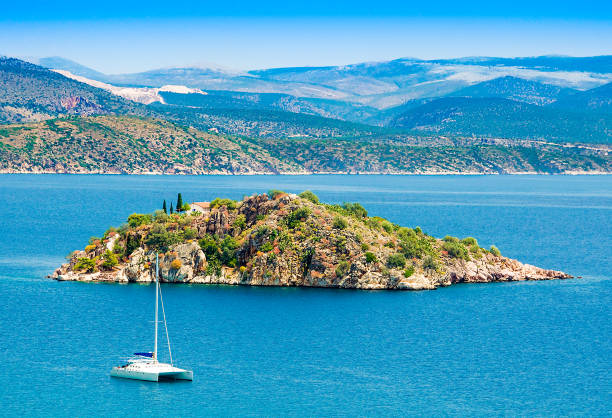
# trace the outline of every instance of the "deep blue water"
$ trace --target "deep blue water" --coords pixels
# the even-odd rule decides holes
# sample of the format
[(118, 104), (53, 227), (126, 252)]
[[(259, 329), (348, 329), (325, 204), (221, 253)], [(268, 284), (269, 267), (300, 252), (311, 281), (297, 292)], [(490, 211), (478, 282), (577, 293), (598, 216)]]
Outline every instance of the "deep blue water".
[[(232, 415), (608, 415), (612, 413), (611, 345), (612, 263), (612, 177), (520, 176), (278, 176), (229, 177), (1, 175), (0, 184), (0, 415), (45, 415), (49, 416)], [(181, 191), (186, 201), (206, 200), (219, 196), (236, 198), (273, 188), (297, 192), (310, 188), (325, 202), (360, 201), (370, 212), (406, 226), (419, 226), (432, 235), (476, 236), (482, 246), (497, 245), (504, 254), (532, 264), (563, 270), (585, 278), (563, 281), (463, 285), (425, 292), (353, 291), (348, 290), (175, 285), (163, 287), (174, 357), (179, 366), (192, 367), (196, 376), (194, 382), (158, 384), (109, 378), (109, 369), (132, 351), (151, 349), (153, 287), (144, 285), (61, 283), (45, 279), (72, 249), (82, 248), (91, 235), (101, 235), (109, 225), (119, 225), (130, 213), (152, 211)]]

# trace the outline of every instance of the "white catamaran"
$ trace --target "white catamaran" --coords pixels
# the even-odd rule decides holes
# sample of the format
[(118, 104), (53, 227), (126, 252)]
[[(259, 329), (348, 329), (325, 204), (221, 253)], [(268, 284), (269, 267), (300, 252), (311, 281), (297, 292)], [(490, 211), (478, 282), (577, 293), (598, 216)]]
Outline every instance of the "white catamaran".
[[(155, 327), (154, 352), (144, 352), (134, 353), (134, 357), (129, 359), (125, 365), (121, 366), (113, 367), (111, 371), (111, 376), (125, 378), (150, 381), (169, 380), (193, 380), (193, 371), (176, 368), (173, 364), (163, 302), (158, 276), (158, 257), (156, 254), (155, 279), (156, 284), (155, 313)], [(168, 346), (170, 360), (170, 364), (166, 363), (158, 362), (158, 301), (161, 297), (161, 301), (162, 311)]]

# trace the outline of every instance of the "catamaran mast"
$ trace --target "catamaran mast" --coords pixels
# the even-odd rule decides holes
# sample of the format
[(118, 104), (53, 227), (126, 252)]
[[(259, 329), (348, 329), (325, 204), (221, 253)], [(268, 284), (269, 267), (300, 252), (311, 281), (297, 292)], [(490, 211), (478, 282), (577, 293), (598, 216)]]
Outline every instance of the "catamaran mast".
[(158, 337), (158, 297), (159, 291), (158, 268), (158, 255), (156, 252), (156, 256), (155, 275), (156, 288), (155, 295), (156, 293), (155, 304), (155, 330), (154, 347), (153, 358), (156, 362), (157, 360)]

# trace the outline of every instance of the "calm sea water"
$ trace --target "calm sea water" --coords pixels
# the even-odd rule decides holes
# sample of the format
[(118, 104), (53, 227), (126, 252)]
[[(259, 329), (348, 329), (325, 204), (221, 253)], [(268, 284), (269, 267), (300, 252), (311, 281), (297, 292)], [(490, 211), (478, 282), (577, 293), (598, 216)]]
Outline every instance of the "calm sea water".
[[(0, 415), (90, 416), (199, 415), (608, 415), (612, 414), (611, 345), (612, 263), (612, 177), (577, 177), (497, 176), (493, 177), (329, 176), (230, 177), (1, 175), (0, 184)], [(171, 285), (163, 288), (175, 362), (194, 370), (195, 381), (158, 384), (109, 378), (109, 369), (132, 351), (152, 349), (153, 287), (145, 285), (61, 283), (45, 279), (72, 249), (82, 248), (91, 235), (101, 235), (109, 225), (119, 225), (130, 213), (152, 211), (181, 191), (186, 201), (205, 200), (220, 196), (237, 198), (273, 188), (299, 192), (310, 188), (325, 202), (360, 201), (372, 215), (379, 215), (406, 226), (420, 226), (431, 235), (475, 236), (483, 246), (497, 245), (504, 254), (526, 262), (583, 276), (581, 280), (463, 285), (425, 292), (353, 291), (348, 290)]]

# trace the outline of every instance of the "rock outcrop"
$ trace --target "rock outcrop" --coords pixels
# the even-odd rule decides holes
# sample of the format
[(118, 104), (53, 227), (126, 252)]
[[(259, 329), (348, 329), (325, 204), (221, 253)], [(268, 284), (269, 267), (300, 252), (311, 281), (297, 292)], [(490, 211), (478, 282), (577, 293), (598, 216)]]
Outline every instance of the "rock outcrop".
[(542, 269), (501, 256), (495, 249), (486, 250), (478, 246), (473, 238), (461, 240), (450, 237), (440, 240), (423, 233), (420, 229), (403, 228), (377, 217), (370, 218), (360, 205), (323, 205), (295, 195), (279, 193), (273, 198), (263, 195), (255, 195), (238, 202), (227, 200), (213, 202), (210, 213), (137, 215), (130, 217), (130, 225), (108, 231), (103, 238), (90, 244), (85, 251), (75, 251), (68, 262), (57, 269), (51, 277), (60, 280), (129, 282), (151, 282), (154, 277), (155, 254), (159, 255), (159, 275), (162, 282), (270, 286), (294, 286), (369, 289), (424, 290), (460, 283), (478, 283), (506, 281), (563, 279), (572, 277), (562, 272)]

